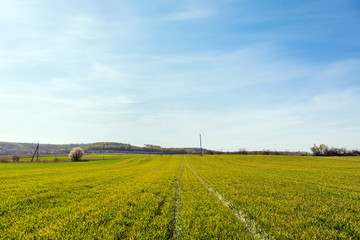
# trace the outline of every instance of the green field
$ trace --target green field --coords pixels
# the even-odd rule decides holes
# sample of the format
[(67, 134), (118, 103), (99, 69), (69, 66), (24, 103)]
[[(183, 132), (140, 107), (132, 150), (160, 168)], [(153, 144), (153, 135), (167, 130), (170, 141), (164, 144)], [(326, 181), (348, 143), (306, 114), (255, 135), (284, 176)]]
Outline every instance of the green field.
[[(135, 155), (105, 156), (101, 161), (43, 163), (0, 163), (0, 239), (29, 239), (38, 238), (65, 239), (230, 239), (360, 239), (360, 157), (332, 157), (250, 156), (199, 156), (181, 155), (163, 156)], [(91, 156), (96, 160), (100, 156)]]

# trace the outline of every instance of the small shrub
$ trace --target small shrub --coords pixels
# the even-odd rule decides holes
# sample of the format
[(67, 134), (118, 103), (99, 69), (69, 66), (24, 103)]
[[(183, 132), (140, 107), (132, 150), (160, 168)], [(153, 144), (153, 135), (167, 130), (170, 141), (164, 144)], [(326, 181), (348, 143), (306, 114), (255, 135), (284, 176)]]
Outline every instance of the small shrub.
[(239, 154), (243, 155), (247, 155), (248, 153), (246, 149), (244, 148), (240, 148), (239, 150)]
[(59, 162), (59, 160), (56, 156), (53, 160), (55, 162)]
[(3, 157), (0, 159), (1, 164), (2, 163), (8, 163), (9, 161), (7, 158)]
[(20, 158), (18, 155), (13, 155), (12, 158), (13, 162), (19, 162)]
[(271, 150), (267, 149), (264, 149), (262, 152), (263, 155), (271, 155)]
[(360, 151), (358, 150), (352, 150), (350, 154), (353, 156), (360, 156)]
[(81, 157), (85, 154), (82, 148), (78, 147), (75, 148), (74, 148), (70, 151), (69, 155), (69, 159), (72, 161), (77, 161), (81, 160)]

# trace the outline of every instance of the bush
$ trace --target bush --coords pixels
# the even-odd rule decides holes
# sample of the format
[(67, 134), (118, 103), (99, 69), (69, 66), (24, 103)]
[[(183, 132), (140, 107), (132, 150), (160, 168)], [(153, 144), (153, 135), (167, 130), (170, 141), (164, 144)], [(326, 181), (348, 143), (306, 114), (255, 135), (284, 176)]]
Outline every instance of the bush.
[(15, 162), (19, 162), (20, 158), (18, 155), (13, 155), (12, 159), (14, 163)]
[(264, 149), (262, 152), (263, 155), (271, 155), (271, 150), (267, 149)]
[(350, 154), (353, 156), (360, 156), (360, 151), (358, 150), (352, 150)]
[(238, 153), (242, 155), (247, 155), (248, 153), (246, 149), (244, 148), (240, 148)]
[(82, 148), (78, 147), (75, 148), (74, 148), (70, 151), (69, 155), (69, 159), (72, 161), (77, 161), (81, 160), (81, 157), (85, 154)]
[(3, 163), (8, 163), (9, 161), (6, 157), (2, 157), (1, 159), (0, 157), (0, 162)]

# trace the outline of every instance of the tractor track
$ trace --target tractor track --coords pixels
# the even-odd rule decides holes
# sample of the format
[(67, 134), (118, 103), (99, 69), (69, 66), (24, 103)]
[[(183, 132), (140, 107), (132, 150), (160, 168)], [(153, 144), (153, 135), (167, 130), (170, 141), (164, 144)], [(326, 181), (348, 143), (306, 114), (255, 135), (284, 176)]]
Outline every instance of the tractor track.
[(243, 223), (249, 232), (256, 238), (262, 240), (268, 239), (269, 240), (274, 240), (275, 238), (261, 229), (255, 221), (251, 219), (242, 211), (234, 207), (231, 202), (230, 202), (221, 194), (212, 188), (195, 170), (185, 161), (188, 167), (198, 178), (203, 185), (218, 198), (218, 200), (222, 202), (237, 218), (239, 220)]

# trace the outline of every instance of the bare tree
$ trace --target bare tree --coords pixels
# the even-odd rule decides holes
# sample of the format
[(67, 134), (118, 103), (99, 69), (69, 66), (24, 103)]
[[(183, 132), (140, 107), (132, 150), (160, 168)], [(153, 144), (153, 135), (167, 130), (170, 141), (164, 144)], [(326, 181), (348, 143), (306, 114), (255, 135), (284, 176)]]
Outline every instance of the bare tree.
[(77, 161), (81, 160), (81, 157), (85, 154), (82, 148), (78, 147), (75, 148), (74, 148), (70, 151), (69, 155), (69, 159), (72, 161)]

